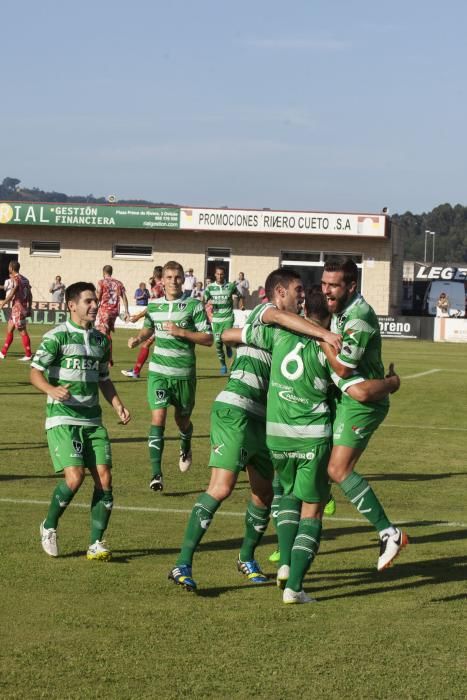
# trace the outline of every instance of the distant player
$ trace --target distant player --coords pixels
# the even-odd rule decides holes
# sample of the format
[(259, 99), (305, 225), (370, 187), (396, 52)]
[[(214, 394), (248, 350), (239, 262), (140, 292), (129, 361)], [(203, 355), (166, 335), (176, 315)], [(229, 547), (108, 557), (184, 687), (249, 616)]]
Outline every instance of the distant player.
[[(333, 448), (328, 467), (329, 475), (340, 487), (344, 494), (378, 531), (380, 539), (380, 554), (377, 565), (379, 571), (388, 567), (408, 541), (406, 533), (395, 527), (387, 517), (381, 504), (367, 481), (354, 470), (372, 435), (386, 416), (389, 408), (388, 398), (372, 404), (361, 404), (344, 393), (338, 405), (333, 426)], [(356, 371), (367, 379), (383, 379), (384, 371), (381, 356), (381, 337), (377, 316), (372, 308), (357, 291), (358, 269), (352, 260), (340, 261), (329, 261), (325, 265), (322, 277), (322, 290), (326, 297), (329, 311), (332, 315), (331, 329), (342, 334), (343, 342), (339, 354), (327, 353), (328, 359), (336, 373), (342, 378), (348, 378)]]
[(12, 260), (9, 264), (9, 269), (11, 285), (4, 300), (0, 302), (0, 310), (11, 301), (11, 313), (10, 318), (7, 324), (7, 332), (4, 344), (0, 352), (0, 360), (5, 359), (9, 348), (13, 341), (15, 328), (20, 332), (21, 339), (25, 354), (19, 361), (27, 362), (31, 361), (32, 357), (30, 338), (27, 329), (27, 317), (31, 312), (32, 296), (31, 287), (28, 279), (19, 273), (20, 263)]
[[(223, 267), (218, 266), (215, 270), (215, 282), (206, 285), (204, 296), (205, 303), (211, 305), (212, 309), (212, 327), (216, 352), (218, 358), (220, 362), (220, 372), (223, 376), (227, 374), (227, 369), (224, 351), (224, 346), (221, 339), (221, 335), (223, 331), (232, 327), (234, 322), (233, 299), (238, 294), (235, 282), (225, 282), (225, 271)], [(232, 354), (231, 347), (227, 347), (227, 357), (231, 358)]]
[(112, 343), (111, 334), (115, 329), (115, 323), (120, 311), (120, 300), (122, 300), (124, 307), (124, 319), (128, 320), (129, 316), (128, 305), (128, 300), (126, 295), (125, 288), (120, 281), (112, 277), (113, 269), (109, 264), (103, 267), (103, 278), (97, 282), (97, 297), (99, 304), (99, 308), (95, 327), (109, 338), (110, 346), (110, 366), (113, 366), (112, 353)]
[(148, 443), (152, 474), (149, 486), (154, 491), (163, 491), (162, 460), (167, 410), (170, 404), (174, 406), (176, 423), (180, 431), (180, 453), (179, 468), (184, 473), (190, 468), (192, 461), (191, 439), (193, 431), (191, 416), (195, 403), (196, 381), (196, 368), (195, 345), (212, 346), (211, 328), (205, 313), (202, 303), (195, 299), (182, 299), (182, 289), (184, 274), (182, 266), (177, 261), (170, 261), (164, 265), (162, 278), (166, 296), (158, 299), (151, 299), (146, 309), (144, 327), (137, 336), (129, 339), (128, 346), (132, 349), (155, 335), (155, 342), (149, 366), (148, 381), (148, 400), (152, 418)]
[(103, 538), (113, 507), (110, 440), (102, 422), (102, 412), (99, 403), (99, 389), (115, 411), (121, 423), (126, 424), (130, 419), (129, 413), (122, 403), (109, 377), (108, 368), (110, 349), (108, 338), (93, 327), (97, 314), (98, 305), (94, 284), (85, 282), (78, 282), (66, 287), (65, 302), (70, 315), (69, 320), (45, 334), (32, 362), (30, 382), (40, 391), (47, 395), (46, 431), (50, 454), (55, 472), (64, 474), (64, 479), (55, 488), (46, 518), (40, 526), (42, 548), (51, 557), (58, 557), (57, 530), (59, 520), (85, 479), (85, 470), (89, 469), (95, 483), (91, 506), (91, 530), (87, 558), (93, 560), (107, 560), (112, 556)]
[[(239, 345), (226, 388), (215, 398), (211, 413), (211, 453), (210, 457), (211, 477), (207, 490), (198, 497), (188, 521), (180, 554), (168, 577), (186, 590), (195, 590), (197, 585), (192, 575), (192, 562), (195, 551), (222, 502), (232, 493), (241, 471), (247, 470), (251, 491), (251, 499), (245, 515), (245, 533), (237, 563), (238, 570), (254, 585), (268, 581), (255, 558), (255, 550), (261, 539), (268, 524), (273, 494), (272, 486), (273, 468), (265, 440), (266, 399), (270, 373), (271, 353), (244, 345)], [(280, 323), (290, 328), (327, 339), (340, 347), (338, 338), (326, 330), (315, 327), (298, 316), (303, 298), (303, 286), (299, 275), (291, 269), (279, 269), (269, 275), (266, 284), (272, 303), (258, 305), (248, 317), (248, 326), (256, 327), (266, 323)], [(226, 329), (221, 336), (226, 342), (241, 342), (246, 329)]]
[[(143, 343), (137, 357), (134, 367), (130, 370), (120, 370), (123, 375), (133, 379), (137, 379), (140, 377), (141, 371), (149, 355), (150, 348), (154, 341), (154, 336), (151, 336), (148, 340)], [(153, 275), (150, 280), (151, 295), (151, 299), (157, 299), (164, 296), (164, 289), (162, 281), (162, 266), (155, 266), (154, 268)], [(146, 315), (146, 308), (144, 311), (130, 317), (130, 321), (134, 323)]]

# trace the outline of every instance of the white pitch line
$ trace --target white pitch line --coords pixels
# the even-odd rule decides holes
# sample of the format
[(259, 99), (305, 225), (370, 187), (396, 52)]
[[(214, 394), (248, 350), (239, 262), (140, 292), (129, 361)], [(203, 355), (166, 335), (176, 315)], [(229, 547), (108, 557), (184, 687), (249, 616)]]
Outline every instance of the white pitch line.
[[(119, 510), (129, 512), (143, 512), (164, 513), (179, 514), (186, 515), (191, 514), (192, 510), (188, 509), (163, 508), (153, 507), (131, 506), (122, 506), (116, 505), (112, 510)], [(395, 524), (403, 524), (410, 523), (420, 525), (446, 527), (448, 528), (457, 527), (467, 528), (467, 523), (442, 521), (443, 522), (432, 523), (432, 521), (413, 521), (413, 519), (396, 521)], [(0, 498), (1, 503), (49, 506), (50, 501), (45, 501), (24, 499)], [(346, 522), (363, 524), (367, 523), (366, 519), (347, 517), (325, 516), (325, 520), (340, 522)], [(245, 517), (245, 512), (222, 511), (217, 511), (216, 515), (236, 517)], [(90, 504), (78, 503), (73, 502), (69, 506), (88, 510)]]
[(467, 428), (461, 427), (448, 427), (425, 425), (417, 425), (405, 424), (401, 425), (388, 423), (383, 422), (380, 427), (403, 429), (428, 430), (433, 431), (431, 432), (444, 431), (467, 432)]
[(401, 376), (401, 380), (404, 380), (417, 378), (425, 376), (442, 371), (441, 369), (433, 369), (419, 373), (402, 377)]

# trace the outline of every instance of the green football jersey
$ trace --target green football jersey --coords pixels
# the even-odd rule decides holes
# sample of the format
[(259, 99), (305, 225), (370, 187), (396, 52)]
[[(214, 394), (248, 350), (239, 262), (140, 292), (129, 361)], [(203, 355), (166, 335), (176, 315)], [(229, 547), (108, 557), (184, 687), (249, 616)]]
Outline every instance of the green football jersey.
[[(332, 315), (331, 330), (342, 335), (342, 348), (337, 357), (340, 363), (353, 369), (358, 369), (358, 373), (366, 379), (384, 379), (384, 368), (381, 357), (382, 347), (379, 323), (373, 308), (367, 303), (361, 295), (356, 294), (342, 312)], [(388, 405), (388, 397), (377, 403), (381, 405)], [(344, 394), (344, 400), (352, 401), (352, 399)]]
[(59, 325), (44, 335), (31, 363), (31, 367), (46, 373), (48, 382), (54, 386), (67, 385), (71, 396), (67, 401), (57, 401), (48, 395), (46, 413), (46, 430), (61, 425), (71, 425), (94, 426), (102, 424), (101, 409), (99, 402), (99, 382), (109, 380), (108, 364), (110, 356), (110, 343), (106, 336), (94, 328), (87, 330), (69, 321)]
[[(215, 402), (237, 407), (260, 419), (265, 419), (266, 413), (266, 403), (271, 363), (271, 353), (266, 350), (243, 344), (237, 347), (235, 360), (232, 365), (228, 382), (225, 389), (216, 397)], [(262, 318), (266, 309), (274, 305), (269, 303), (256, 306), (248, 315), (246, 324), (242, 330), (242, 339), (245, 340), (249, 329), (263, 323)]]
[(272, 450), (299, 452), (314, 442), (329, 440), (331, 433), (330, 410), (327, 402), (328, 390), (331, 380), (325, 355), (315, 341), (277, 327), (258, 326), (247, 329), (246, 336), (247, 342), (272, 352), (272, 360), (269, 387), (267, 398), (267, 421), (266, 425), (267, 445)]
[(155, 341), (148, 371), (176, 378), (193, 378), (196, 374), (196, 364), (195, 345), (189, 340), (172, 336), (163, 329), (164, 322), (171, 321), (180, 327), (193, 332), (211, 333), (211, 328), (202, 303), (194, 298), (184, 299), (180, 298), (170, 301), (164, 297), (156, 299), (151, 299), (148, 304), (143, 327), (153, 329), (155, 337)]
[(233, 319), (233, 296), (238, 295), (236, 284), (233, 282), (225, 282), (224, 284), (212, 283), (207, 286), (204, 293), (204, 298), (205, 302), (211, 301), (212, 307), (212, 319), (213, 323), (223, 323)]

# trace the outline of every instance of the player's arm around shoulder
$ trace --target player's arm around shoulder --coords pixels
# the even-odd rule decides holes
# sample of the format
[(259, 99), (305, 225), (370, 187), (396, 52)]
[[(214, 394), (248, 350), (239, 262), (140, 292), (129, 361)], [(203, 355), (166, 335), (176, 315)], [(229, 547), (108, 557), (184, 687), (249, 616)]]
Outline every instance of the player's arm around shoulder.
[(347, 378), (352, 376), (354, 372), (354, 368), (347, 365), (342, 364), (338, 357), (337, 353), (334, 347), (323, 341), (320, 341), (319, 344), (321, 348), (325, 354), (330, 366), (335, 373), (341, 378)]

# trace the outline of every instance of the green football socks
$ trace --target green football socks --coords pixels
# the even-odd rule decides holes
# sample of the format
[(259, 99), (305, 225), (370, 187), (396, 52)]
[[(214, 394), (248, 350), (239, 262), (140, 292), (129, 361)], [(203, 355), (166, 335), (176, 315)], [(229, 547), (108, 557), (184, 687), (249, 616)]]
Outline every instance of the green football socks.
[(263, 536), (269, 522), (270, 507), (258, 507), (251, 500), (247, 508), (245, 516), (245, 529), (244, 538), (241, 547), (239, 557), (242, 562), (250, 561), (254, 559), (255, 549)]
[(272, 483), (273, 495), (273, 499), (271, 507), (271, 516), (274, 528), (277, 534), (277, 521), (280, 504), (283, 494), (283, 489), (277, 472), (274, 472), (274, 478)]
[(293, 495), (288, 495), (282, 497), (277, 518), (277, 530), (280, 555), (279, 566), (286, 565), (290, 565), (292, 547), (296, 537), (300, 520), (301, 506), (301, 501)]
[(302, 590), (304, 577), (312, 563), (318, 551), (321, 537), (322, 524), (320, 519), (312, 518), (303, 518), (300, 522), (296, 538), (292, 548), (291, 558), (290, 573), (287, 583), (287, 587), (297, 592)]
[(344, 479), (339, 485), (345, 495), (357, 509), (379, 532), (392, 526), (387, 517), (381, 504), (369, 484), (361, 475), (356, 472), (352, 472), (349, 476)]
[(148, 439), (149, 454), (152, 472), (152, 476), (161, 475), (162, 473), (161, 465), (164, 446), (164, 434), (165, 426), (157, 426), (151, 425), (150, 431)]
[(188, 429), (186, 433), (184, 433), (181, 430), (179, 434), (180, 436), (180, 451), (184, 453), (188, 453), (191, 449), (191, 441), (193, 433), (193, 424), (190, 422)]
[(96, 489), (95, 487), (91, 505), (91, 524), (90, 543), (93, 544), (97, 540), (102, 541), (104, 533), (107, 528), (113, 505), (113, 500), (112, 489), (106, 490)]
[(46, 519), (44, 523), (44, 528), (49, 528), (56, 529), (58, 524), (59, 519), (73, 498), (76, 493), (67, 486), (65, 481), (61, 481), (54, 490), (49, 508)]
[(192, 561), (195, 550), (206, 532), (215, 514), (221, 503), (205, 492), (199, 496), (193, 508), (186, 527), (183, 541), (180, 553), (176, 563), (178, 565), (192, 565)]

